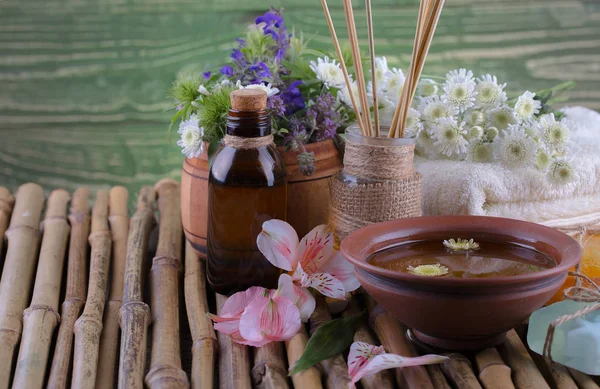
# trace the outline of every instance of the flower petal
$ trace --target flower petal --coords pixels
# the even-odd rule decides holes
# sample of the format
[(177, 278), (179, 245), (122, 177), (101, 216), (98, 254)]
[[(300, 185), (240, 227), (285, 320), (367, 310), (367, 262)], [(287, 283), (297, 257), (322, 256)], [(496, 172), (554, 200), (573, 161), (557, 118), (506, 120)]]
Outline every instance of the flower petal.
[(260, 343), (266, 340), (271, 341), (283, 341), (292, 338), (300, 328), (301, 323), (299, 310), (291, 300), (281, 296), (260, 297), (253, 301), (244, 312), (240, 320), (240, 334), (247, 342), (256, 342)]
[(277, 219), (273, 219), (264, 223), (262, 231), (257, 238), (257, 246), (266, 259), (275, 266), (286, 271), (291, 271), (296, 267), (297, 263), (298, 237), (292, 226), (285, 222)]
[(215, 330), (227, 334), (231, 335), (239, 331), (239, 326), (240, 318), (246, 307), (257, 297), (265, 294), (266, 289), (262, 287), (252, 287), (244, 291), (236, 293), (227, 299), (221, 310), (221, 315), (208, 314), (209, 318), (215, 323), (214, 326)]
[(326, 273), (311, 273), (313, 274), (303, 273), (301, 284), (304, 287), (311, 287), (315, 289), (325, 296), (343, 300), (345, 299), (345, 290), (341, 281)]
[(301, 319), (302, 322), (306, 322), (315, 310), (316, 302), (314, 296), (305, 288), (297, 286), (289, 275), (284, 273), (280, 276), (279, 281), (278, 290), (280, 291), (280, 295), (289, 299), (296, 305), (299, 310)]
[(376, 355), (385, 353), (383, 346), (377, 346), (364, 342), (354, 342), (351, 346), (350, 351), (348, 357), (348, 373), (351, 378), (358, 374), (362, 368), (366, 365), (369, 360)]
[(339, 280), (343, 283), (346, 294), (357, 289), (361, 286), (354, 273), (354, 266), (344, 258), (342, 254), (338, 250), (331, 258), (321, 269), (322, 272), (330, 274), (335, 278)]
[(375, 374), (383, 370), (393, 368), (400, 368), (412, 366), (416, 366), (441, 363), (449, 359), (448, 358), (440, 355), (427, 355), (416, 357), (405, 357), (394, 354), (380, 354), (372, 357), (358, 369), (356, 369), (351, 377), (351, 383), (353, 384), (360, 380), (362, 377)]
[(308, 273), (313, 273), (320, 272), (321, 267), (330, 260), (333, 250), (333, 235), (326, 225), (321, 225), (316, 227), (301, 240), (298, 249), (299, 265)]

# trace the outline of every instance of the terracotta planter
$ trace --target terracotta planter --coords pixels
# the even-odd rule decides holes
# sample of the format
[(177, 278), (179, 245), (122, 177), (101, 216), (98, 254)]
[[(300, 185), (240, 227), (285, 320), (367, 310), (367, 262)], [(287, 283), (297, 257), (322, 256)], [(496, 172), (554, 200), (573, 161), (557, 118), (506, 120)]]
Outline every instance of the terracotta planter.
[[(392, 315), (412, 329), (416, 337), (427, 344), (446, 349), (475, 349), (491, 347), (503, 342), (506, 332), (524, 322), (532, 312), (543, 306), (564, 283), (568, 270), (577, 264), (583, 251), (577, 241), (555, 229), (527, 222), (509, 219), (477, 216), (434, 216), (432, 217), (409, 218), (374, 224), (353, 232), (342, 242), (341, 251), (345, 258), (355, 265), (357, 278), (366, 291)], [(540, 271), (508, 277), (474, 278), (426, 277), (384, 269), (370, 264), (365, 260), (375, 252), (410, 241), (449, 239), (450, 238), (470, 238), (483, 241), (506, 241), (531, 247), (554, 258), (558, 266)]]
[[(278, 148), (285, 164), (288, 177), (288, 195), (287, 220), (296, 230), (301, 238), (317, 225), (327, 223), (329, 203), (329, 192), (328, 181), (330, 177), (339, 171), (342, 167), (341, 157), (332, 139), (306, 145), (307, 152), (314, 152), (315, 158), (316, 172), (310, 176), (303, 175), (297, 163), (297, 152), (287, 151), (282, 147)], [(182, 221), (185, 235), (197, 252), (204, 258), (206, 252), (208, 185), (209, 166), (208, 156), (205, 152), (197, 158), (184, 160), (181, 182), (181, 197)]]

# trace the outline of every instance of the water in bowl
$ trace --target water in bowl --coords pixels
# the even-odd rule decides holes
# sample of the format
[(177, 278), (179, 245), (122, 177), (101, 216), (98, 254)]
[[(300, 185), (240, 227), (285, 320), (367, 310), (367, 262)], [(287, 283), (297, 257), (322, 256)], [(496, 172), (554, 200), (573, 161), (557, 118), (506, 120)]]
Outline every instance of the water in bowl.
[(472, 250), (461, 250), (455, 251), (446, 247), (441, 239), (440, 241), (418, 241), (406, 243), (388, 248), (375, 253), (368, 258), (368, 262), (373, 265), (390, 270), (426, 276), (465, 278), (480, 278), (513, 276), (536, 272), (556, 266), (556, 261), (551, 257), (532, 248), (508, 242), (479, 242), (479, 248)]

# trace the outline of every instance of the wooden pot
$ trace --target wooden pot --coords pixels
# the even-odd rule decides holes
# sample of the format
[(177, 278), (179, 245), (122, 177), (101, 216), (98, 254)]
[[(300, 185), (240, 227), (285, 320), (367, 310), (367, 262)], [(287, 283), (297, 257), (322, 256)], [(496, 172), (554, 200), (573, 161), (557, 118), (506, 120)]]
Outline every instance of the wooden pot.
[[(306, 152), (314, 152), (316, 171), (312, 176), (305, 176), (300, 170), (297, 160), (298, 152), (286, 151), (284, 147), (278, 147), (286, 167), (288, 183), (288, 195), (287, 220), (296, 230), (300, 238), (306, 234), (317, 225), (327, 223), (329, 202), (329, 194), (328, 179), (342, 168), (341, 156), (332, 140), (326, 140), (306, 145)], [(181, 184), (181, 206), (183, 227), (186, 237), (201, 257), (205, 257), (206, 251), (208, 192), (209, 160), (206, 151), (197, 158), (186, 158), (183, 165)]]

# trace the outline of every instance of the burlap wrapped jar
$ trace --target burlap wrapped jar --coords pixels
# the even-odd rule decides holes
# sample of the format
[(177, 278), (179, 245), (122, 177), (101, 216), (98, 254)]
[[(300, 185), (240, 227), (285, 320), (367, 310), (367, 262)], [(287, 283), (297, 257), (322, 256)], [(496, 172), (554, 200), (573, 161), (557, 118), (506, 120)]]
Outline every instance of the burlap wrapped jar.
[[(402, 218), (421, 216), (421, 175), (414, 170), (413, 164), (415, 143), (413, 139), (404, 139), (381, 137), (368, 137), (361, 135), (359, 126), (351, 126), (346, 131), (345, 142), (344, 169), (330, 179), (330, 211), (329, 220), (338, 245), (350, 232), (369, 224)], [(383, 128), (381, 133), (388, 133)]]

